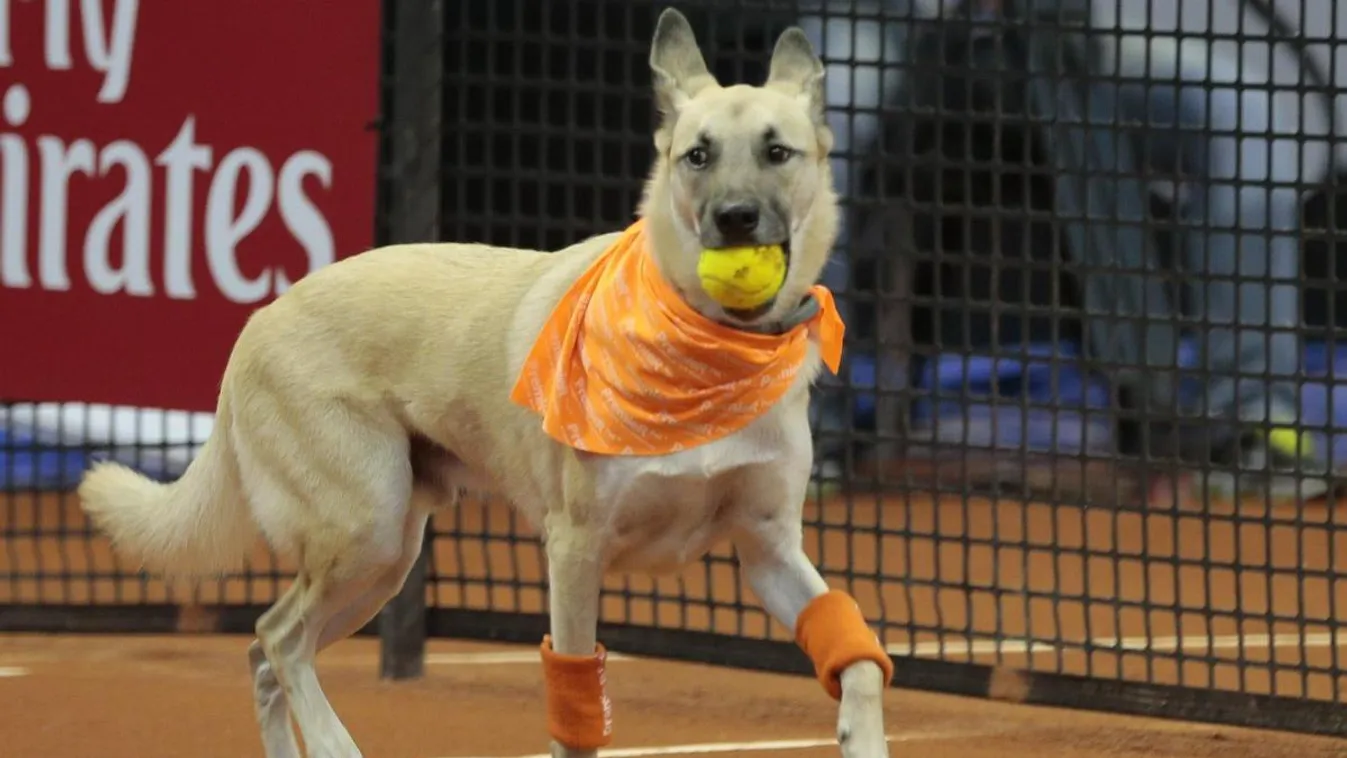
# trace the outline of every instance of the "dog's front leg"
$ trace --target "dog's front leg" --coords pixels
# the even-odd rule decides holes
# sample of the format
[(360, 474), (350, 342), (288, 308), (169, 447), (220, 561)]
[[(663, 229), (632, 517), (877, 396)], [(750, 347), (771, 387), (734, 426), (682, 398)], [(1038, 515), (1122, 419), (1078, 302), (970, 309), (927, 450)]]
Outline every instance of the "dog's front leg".
[(777, 621), (795, 632), (796, 640), (810, 656), (827, 691), (840, 700), (837, 733), (843, 758), (875, 758), (888, 755), (883, 722), (882, 697), (893, 671), (887, 654), (864, 622), (853, 600), (843, 592), (831, 591), (802, 548), (802, 536), (798, 514), (786, 514), (782, 517), (755, 520), (737, 536), (736, 545), (744, 576), (766, 610)]
[(611, 708), (606, 692), (605, 651), (597, 642), (597, 627), (603, 568), (596, 541), (585, 531), (569, 525), (551, 528), (548, 541), (550, 635), (542, 644), (549, 731), (552, 737), (551, 752), (554, 758), (593, 758), (598, 747), (608, 744), (611, 733)]

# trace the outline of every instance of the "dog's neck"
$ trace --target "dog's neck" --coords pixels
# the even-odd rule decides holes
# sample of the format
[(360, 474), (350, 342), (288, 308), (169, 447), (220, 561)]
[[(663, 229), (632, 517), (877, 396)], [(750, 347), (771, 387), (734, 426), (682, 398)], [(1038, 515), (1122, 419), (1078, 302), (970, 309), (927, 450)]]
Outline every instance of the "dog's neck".
[(780, 319), (762, 324), (747, 325), (725, 324), (729, 326), (746, 331), (767, 334), (784, 334), (813, 318), (820, 311), (820, 306), (816, 298), (807, 294), (801, 300), (793, 309), (785, 314)]
[[(793, 308), (777, 319), (760, 323), (746, 324), (718, 319), (712, 319), (716, 323), (741, 331), (769, 335), (783, 335), (811, 319), (819, 312), (821, 307), (817, 299), (812, 294), (805, 294)], [(664, 278), (673, 289), (682, 293), (682, 289), (661, 271), (660, 276)]]

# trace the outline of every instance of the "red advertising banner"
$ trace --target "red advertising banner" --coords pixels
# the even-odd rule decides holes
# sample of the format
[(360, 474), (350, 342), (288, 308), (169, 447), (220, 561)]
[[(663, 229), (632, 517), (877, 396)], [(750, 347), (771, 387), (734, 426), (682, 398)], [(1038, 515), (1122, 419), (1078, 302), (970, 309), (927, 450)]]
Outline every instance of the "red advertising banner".
[(0, 0), (0, 400), (80, 401), (213, 411), (220, 377), (234, 339), (249, 315), (312, 270), (370, 247), (373, 238), (377, 136), (370, 126), (377, 114), (380, 55), (380, 4), (375, 0), (318, 3), (299, 0), (219, 0), (195, 2), (121, 0)]

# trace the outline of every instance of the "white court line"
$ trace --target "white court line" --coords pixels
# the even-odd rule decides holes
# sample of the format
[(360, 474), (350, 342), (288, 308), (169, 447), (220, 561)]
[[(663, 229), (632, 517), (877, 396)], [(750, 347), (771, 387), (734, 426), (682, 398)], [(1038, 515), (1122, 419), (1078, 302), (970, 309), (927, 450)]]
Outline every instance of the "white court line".
[(7, 667), (0, 667), (0, 678), (7, 678), (22, 677), (27, 675), (31, 672), (27, 668), (15, 666), (9, 666)]
[[(1265, 634), (1201, 635), (1150, 637), (1098, 638), (1088, 641), (1093, 650), (1104, 652), (1132, 652), (1141, 651), (1164, 652), (1244, 649), (1302, 647), (1309, 649), (1338, 647), (1347, 645), (1347, 633), (1318, 633), (1314, 634), (1284, 633), (1272, 635)], [(930, 641), (914, 644), (895, 644), (887, 646), (889, 654), (904, 657), (926, 657), (956, 654), (968, 655), (1019, 654), (1038, 654), (1058, 652), (1081, 652), (1084, 642), (1074, 642), (1068, 645), (1041, 640), (980, 638), (973, 640)]]
[[(836, 737), (824, 739), (803, 739), (691, 744), (609, 749), (602, 749), (598, 752), (599, 758), (639, 758), (645, 756), (696, 755), (774, 750), (778, 751), (837, 746)], [(894, 743), (932, 741), (986, 737), (998, 732), (972, 730), (955, 732), (920, 732), (887, 736), (887, 742)], [(523, 755), (508, 758), (552, 758), (550, 753)]]
[[(428, 653), (425, 657), (425, 663), (429, 665), (485, 665), (508, 664), (540, 664), (541, 660), (539, 651), (535, 649), (530, 651), (459, 653)], [(607, 661), (613, 662), (630, 660), (629, 657), (610, 652), (607, 656)]]

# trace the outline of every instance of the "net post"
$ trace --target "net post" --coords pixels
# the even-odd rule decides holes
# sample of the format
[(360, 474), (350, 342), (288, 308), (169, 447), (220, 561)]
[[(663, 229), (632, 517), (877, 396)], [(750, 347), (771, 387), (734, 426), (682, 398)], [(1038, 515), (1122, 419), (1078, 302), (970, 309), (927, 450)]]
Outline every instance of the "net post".
[(409, 573), (403, 588), (381, 611), (378, 620), (378, 631), (380, 639), (380, 678), (396, 680), (416, 679), (423, 675), (427, 632), (425, 591), (432, 529), (427, 525), (425, 544)]
[[(444, 21), (442, 0), (385, 0), (383, 25), (385, 45), (384, 72), (381, 88), (383, 144), (380, 171), (381, 210), (387, 216), (379, 244), (430, 241), (439, 239), (441, 206), (440, 179)], [(401, 590), (381, 611), (377, 620), (380, 643), (380, 678), (397, 680), (414, 679), (423, 675), (426, 640), (426, 581), (431, 529), (427, 525), (427, 538)]]

